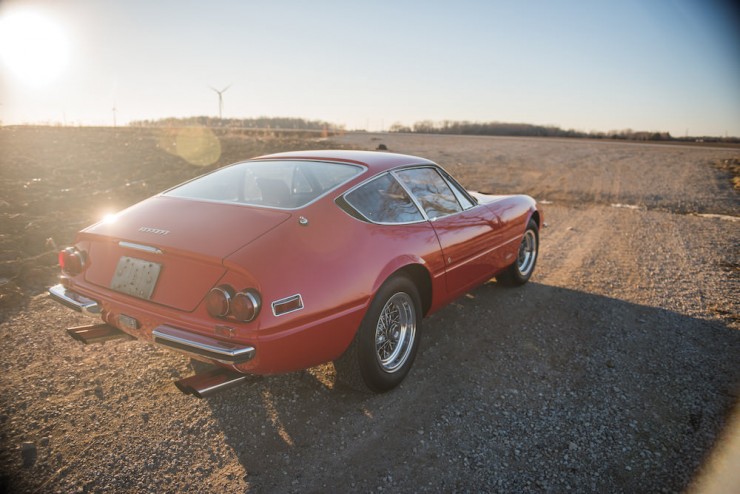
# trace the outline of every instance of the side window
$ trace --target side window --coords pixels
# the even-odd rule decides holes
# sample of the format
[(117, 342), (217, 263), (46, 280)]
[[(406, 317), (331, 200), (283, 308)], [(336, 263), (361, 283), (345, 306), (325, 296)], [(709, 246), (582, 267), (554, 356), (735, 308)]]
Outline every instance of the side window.
[(459, 203), (460, 203), (463, 209), (466, 210), (474, 206), (474, 205), (458, 183), (453, 180), (452, 181), (448, 175), (447, 177), (447, 181)]
[(462, 211), (462, 208), (455, 195), (447, 183), (435, 169), (431, 168), (412, 168), (414, 169), (404, 170), (397, 172), (398, 176), (415, 197), (424, 209), (429, 219), (433, 219)]
[(387, 173), (375, 179), (352, 191), (345, 196), (347, 202), (369, 220), (378, 223), (407, 223), (424, 220), (423, 216), (412, 200), (403, 188), (391, 175)]

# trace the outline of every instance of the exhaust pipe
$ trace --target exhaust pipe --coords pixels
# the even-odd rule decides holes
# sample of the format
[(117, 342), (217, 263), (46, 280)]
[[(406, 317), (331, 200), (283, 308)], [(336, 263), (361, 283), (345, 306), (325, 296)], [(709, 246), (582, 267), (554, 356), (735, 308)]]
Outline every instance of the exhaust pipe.
[(204, 398), (244, 383), (255, 376), (239, 373), (220, 368), (218, 368), (207, 372), (176, 381), (174, 383), (180, 391), (186, 394), (191, 394), (199, 398)]
[(67, 332), (72, 338), (85, 344), (99, 343), (115, 339), (133, 339), (130, 335), (114, 327), (104, 323), (94, 324), (68, 328)]

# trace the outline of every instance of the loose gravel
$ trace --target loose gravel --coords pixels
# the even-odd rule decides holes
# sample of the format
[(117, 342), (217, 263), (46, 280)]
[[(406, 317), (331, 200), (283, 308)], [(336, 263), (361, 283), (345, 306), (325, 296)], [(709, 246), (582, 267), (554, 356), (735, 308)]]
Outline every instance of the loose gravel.
[[(381, 142), (391, 150), (432, 157), (471, 187), (484, 176), (507, 192), (514, 188), (546, 200), (541, 256), (532, 282), (520, 288), (503, 288), (491, 280), (424, 321), (421, 345), (413, 370), (400, 388), (382, 395), (361, 394), (335, 384), (332, 364), (286, 375), (254, 378), (247, 384), (203, 401), (181, 394), (170, 381), (193, 374), (193, 364), (184, 357), (138, 341), (114, 341), (86, 347), (70, 339), (62, 330), (88, 320), (54, 303), (38, 290), (14, 309), (4, 310), (0, 333), (0, 492), (675, 492), (719, 486), (738, 457), (721, 457), (738, 414), (740, 344), (737, 197), (713, 160), (737, 157), (738, 151), (538, 139), (469, 138), (445, 136), (346, 135), (339, 144), (373, 149)], [(544, 177), (561, 176), (568, 194), (558, 192), (558, 183), (503, 183), (501, 177), (515, 176), (521, 162)], [(657, 198), (652, 184), (667, 182)], [(633, 204), (636, 208), (614, 207), (610, 204)], [(83, 150), (104, 154), (104, 147)]]

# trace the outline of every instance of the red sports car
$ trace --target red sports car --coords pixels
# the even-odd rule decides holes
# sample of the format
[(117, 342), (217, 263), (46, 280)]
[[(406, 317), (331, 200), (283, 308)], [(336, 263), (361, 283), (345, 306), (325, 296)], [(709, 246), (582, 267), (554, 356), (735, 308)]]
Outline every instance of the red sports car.
[(523, 284), (531, 277), (537, 260), (542, 213), (533, 199), (525, 195), (495, 196), (465, 191), (444, 169), (424, 158), (390, 153), (341, 150), (279, 153), (224, 167), (163, 192), (79, 232), (75, 245), (60, 252), (61, 283), (49, 289), (52, 298), (81, 312), (101, 317), (104, 323), (68, 330), (72, 336), (86, 343), (121, 337), (141, 338), (221, 367), (177, 382), (179, 389), (201, 397), (244, 380), (246, 375), (289, 372), (334, 360), (338, 380), (380, 392), (396, 387), (409, 372), (419, 345), (422, 319), (493, 276), (506, 284)]

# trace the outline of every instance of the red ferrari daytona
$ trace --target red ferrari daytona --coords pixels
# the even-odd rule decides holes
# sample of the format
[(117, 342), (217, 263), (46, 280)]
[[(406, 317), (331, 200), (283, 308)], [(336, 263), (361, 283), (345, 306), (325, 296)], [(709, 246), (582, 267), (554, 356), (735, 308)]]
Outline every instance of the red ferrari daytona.
[(465, 191), (444, 169), (424, 158), (381, 152), (341, 150), (293, 152), (269, 155), (224, 167), (149, 198), (79, 232), (74, 245), (60, 252), (61, 283), (49, 289), (52, 298), (74, 309), (103, 319), (101, 323), (67, 330), (73, 337), (88, 344), (120, 337), (140, 338), (219, 366), (216, 370), (175, 382), (182, 391), (202, 397), (244, 381), (249, 374), (283, 373), (333, 361), (340, 381), (380, 392), (396, 387), (409, 372), (419, 346), (422, 319), (493, 276), (501, 283), (516, 285), (528, 282), (536, 265), (542, 214), (535, 201), (526, 195), (495, 196)]

